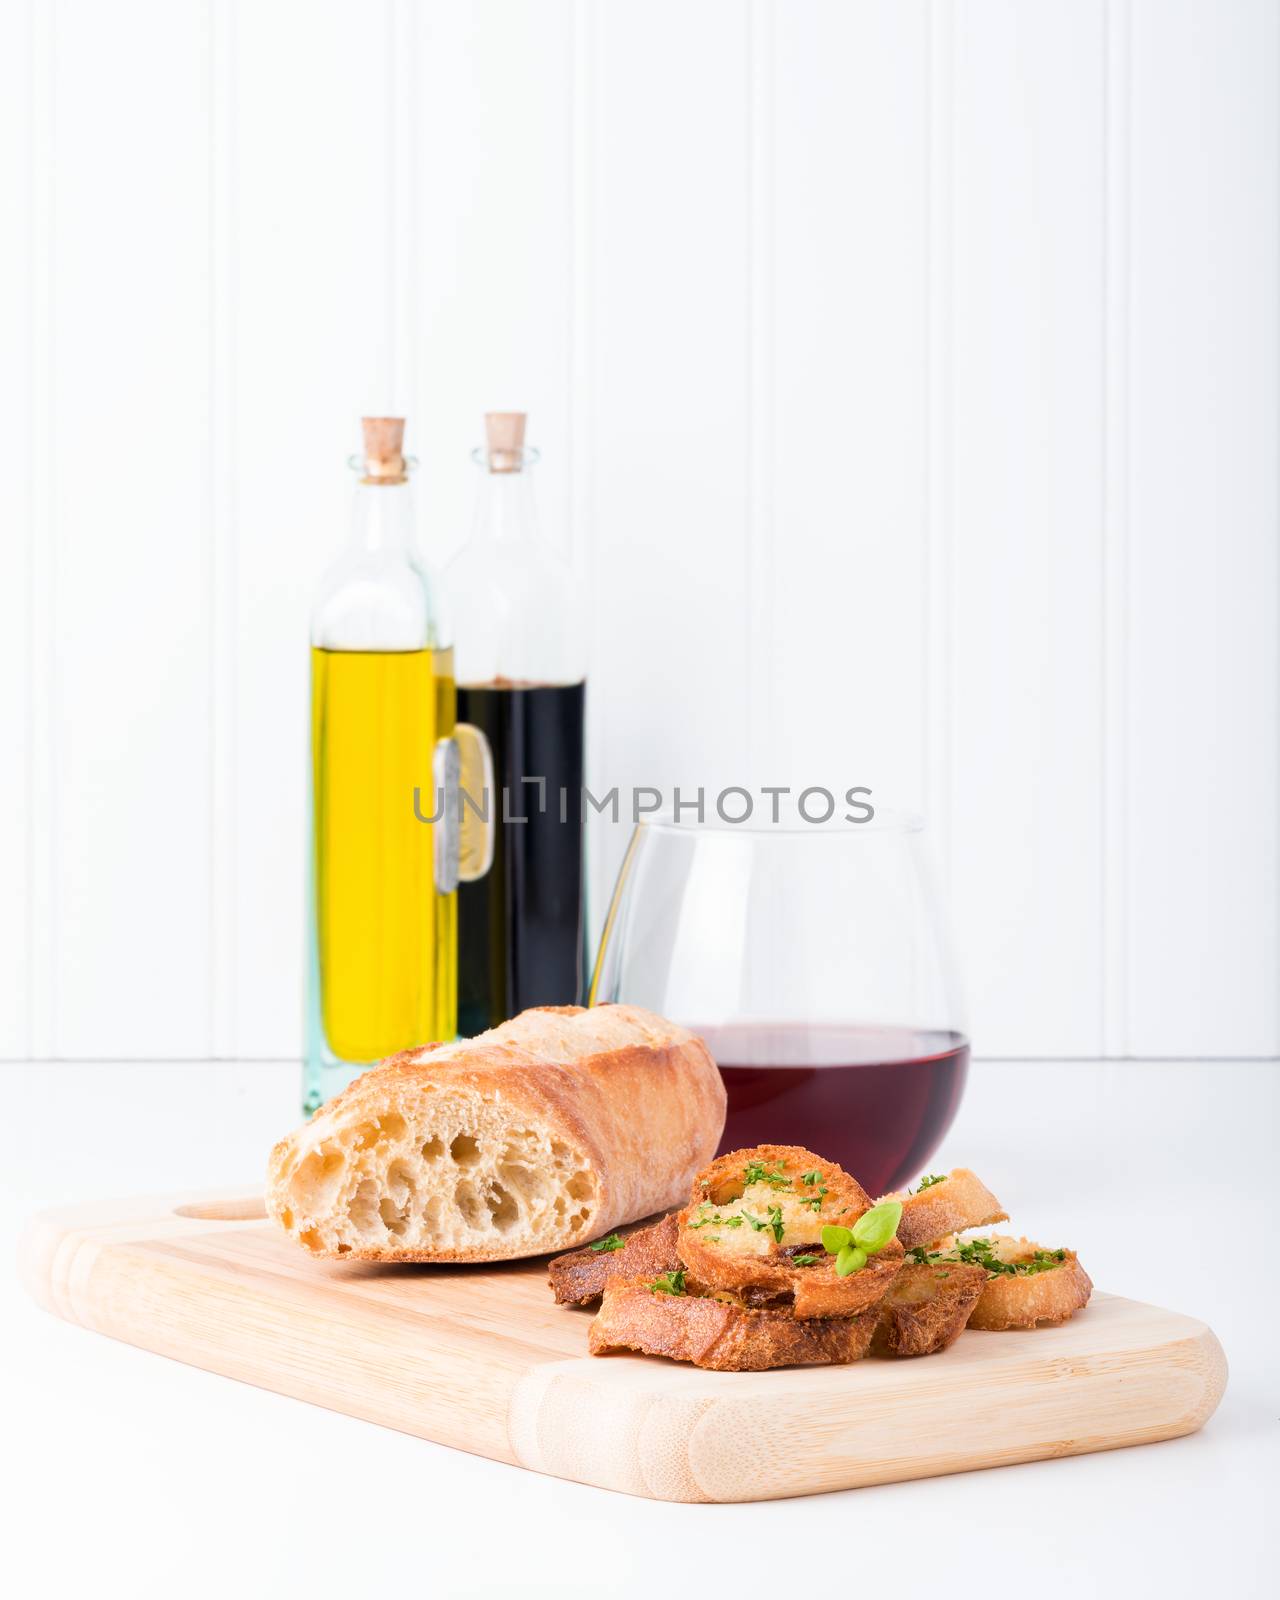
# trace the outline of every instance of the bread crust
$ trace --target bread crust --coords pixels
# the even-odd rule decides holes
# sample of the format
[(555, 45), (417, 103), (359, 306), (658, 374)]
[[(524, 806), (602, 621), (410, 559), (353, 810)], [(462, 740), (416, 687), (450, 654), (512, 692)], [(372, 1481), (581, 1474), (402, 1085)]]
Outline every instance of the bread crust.
[(988, 1276), (983, 1268), (958, 1262), (920, 1263), (908, 1262), (903, 1266), (878, 1309), (878, 1319), (871, 1346), (872, 1355), (888, 1357), (914, 1357), (936, 1353), (950, 1346), (965, 1328), (983, 1292)]
[(585, 1306), (599, 1299), (609, 1282), (640, 1277), (649, 1280), (680, 1266), (676, 1245), (677, 1224), (675, 1212), (657, 1222), (638, 1229), (627, 1235), (622, 1249), (598, 1252), (588, 1247), (554, 1258), (548, 1265), (549, 1282), (557, 1304)]
[(709, 1371), (760, 1371), (784, 1366), (846, 1364), (866, 1355), (877, 1321), (874, 1309), (843, 1318), (799, 1319), (788, 1309), (753, 1309), (690, 1282), (683, 1296), (654, 1292), (648, 1280), (623, 1280), (610, 1283), (604, 1293), (601, 1308), (589, 1329), (589, 1353), (599, 1356), (625, 1349), (691, 1363)]
[[(1088, 1303), (1094, 1285), (1073, 1250), (1065, 1250), (1061, 1265), (1030, 1275), (989, 1275), (967, 1325), (981, 1331), (1010, 1331), (1063, 1323)], [(1004, 1261), (1030, 1259), (1036, 1251), (1048, 1248), (1027, 1240), (997, 1235), (991, 1239)]]
[(918, 1193), (894, 1192), (882, 1198), (899, 1200), (904, 1208), (896, 1235), (906, 1249), (933, 1246), (945, 1236), (1007, 1220), (1008, 1215), (994, 1195), (970, 1169), (958, 1168), (949, 1173), (943, 1180)]
[[(677, 1204), (715, 1148), (724, 1119), (725, 1090), (706, 1045), (688, 1031), (635, 1006), (536, 1008), (476, 1039), (402, 1052), (364, 1073), (271, 1152), (266, 1203), (271, 1217), (311, 1254), (324, 1258), (408, 1262), (494, 1261), (550, 1253)], [(356, 1228), (352, 1214), (360, 1171), (374, 1187), (361, 1203), (376, 1213), (386, 1195), (386, 1168), (403, 1153), (411, 1178), (446, 1104), (456, 1124), (501, 1129), (517, 1123), (531, 1134), (544, 1170), (553, 1151), (564, 1166), (567, 1203), (562, 1214), (500, 1234), (484, 1226), (486, 1193), (474, 1198), (477, 1226), (457, 1224), (453, 1242), (439, 1242), (423, 1215), (399, 1239), (370, 1216), (368, 1227)], [(329, 1189), (314, 1181), (318, 1169)]]
[[(801, 1253), (818, 1256), (814, 1265), (796, 1267), (788, 1251), (795, 1252), (784, 1231), (781, 1241), (759, 1230), (731, 1239), (725, 1229), (704, 1221), (708, 1206), (726, 1208), (743, 1193), (745, 1169), (753, 1162), (772, 1172), (781, 1166), (792, 1195), (817, 1197), (825, 1184), (821, 1204), (803, 1214), (806, 1232), (815, 1236), (823, 1224), (850, 1226), (873, 1204), (863, 1188), (845, 1170), (803, 1147), (764, 1145), (723, 1154), (695, 1177), (691, 1202), (679, 1214), (677, 1245), (681, 1260), (697, 1281), (738, 1293), (759, 1305), (786, 1302), (799, 1319), (848, 1317), (880, 1302), (904, 1260), (904, 1246), (894, 1238), (860, 1270), (841, 1279), (835, 1269), (835, 1258), (811, 1241)], [(819, 1173), (819, 1184), (803, 1185), (802, 1174)], [(758, 1253), (742, 1255), (738, 1246), (750, 1243)]]

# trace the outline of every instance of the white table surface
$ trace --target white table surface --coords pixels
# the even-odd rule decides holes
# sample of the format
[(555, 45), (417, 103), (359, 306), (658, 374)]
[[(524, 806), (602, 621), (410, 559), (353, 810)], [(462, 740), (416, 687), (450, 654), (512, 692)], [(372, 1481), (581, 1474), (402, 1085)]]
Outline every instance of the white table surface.
[[(977, 1063), (958, 1119), (932, 1166), (973, 1165), (1001, 1195), (1019, 1232), (1076, 1247), (1099, 1287), (1172, 1307), (1209, 1321), (1223, 1342), (1232, 1371), (1222, 1406), (1201, 1434), (1155, 1446), (789, 1501), (726, 1507), (654, 1503), (530, 1474), (208, 1374), (58, 1322), (26, 1302), (11, 1271), (0, 1275), (7, 1376), (0, 1503), (0, 1587), (13, 1596), (443, 1596), (562, 1595), (826, 1590), (821, 1553), (827, 1549), (859, 1594), (1160, 1594), (1272, 1595), (1280, 1423), (1273, 1219), (1280, 1069), (1268, 1063)], [(2, 1065), (3, 1216), (11, 1253), (22, 1219), (36, 1209), (83, 1200), (257, 1181), (269, 1145), (297, 1121), (297, 1068), (267, 1063)]]

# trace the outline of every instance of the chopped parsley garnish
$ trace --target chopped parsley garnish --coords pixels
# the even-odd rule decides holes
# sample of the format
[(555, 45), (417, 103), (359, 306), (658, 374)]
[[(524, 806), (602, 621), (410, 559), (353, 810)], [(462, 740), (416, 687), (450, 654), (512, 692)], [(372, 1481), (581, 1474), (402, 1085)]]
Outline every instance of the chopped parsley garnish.
[(680, 1296), (685, 1295), (685, 1272), (682, 1268), (662, 1274), (651, 1283), (650, 1287), (652, 1292)]
[(927, 1264), (931, 1261), (941, 1259), (940, 1253), (930, 1253), (926, 1247), (915, 1247), (907, 1251), (908, 1259), (917, 1264)]
[(1030, 1259), (1016, 1262), (1000, 1264), (1003, 1270), (1012, 1275), (1033, 1275), (1055, 1268), (1065, 1260), (1066, 1255), (1065, 1248), (1049, 1251), (1038, 1248)]
[(709, 1224), (721, 1225), (733, 1228), (739, 1228), (742, 1224), (742, 1216), (723, 1217), (718, 1213), (711, 1216), (704, 1216), (700, 1220), (689, 1223), (690, 1230), (699, 1229)]
[(958, 1242), (955, 1251), (956, 1258), (965, 1263), (980, 1265), (992, 1271), (999, 1265), (994, 1253), (990, 1240), (984, 1237), (979, 1237), (974, 1239)]
[(742, 1219), (749, 1223), (753, 1231), (758, 1232), (764, 1230), (768, 1224), (764, 1221), (755, 1217), (750, 1214), (743, 1211), (740, 1215)]
[(756, 1183), (764, 1183), (775, 1189), (790, 1187), (790, 1181), (785, 1175), (785, 1163), (780, 1162), (772, 1172), (767, 1171), (762, 1162), (753, 1161), (748, 1163), (744, 1171), (745, 1186), (749, 1187)]
[[(980, 1265), (992, 1276), (1029, 1276), (1051, 1270), (1061, 1264), (1066, 1258), (1066, 1249), (1046, 1250), (1037, 1248), (1028, 1258), (1012, 1261), (1004, 1261), (996, 1254), (989, 1238), (980, 1237), (958, 1243), (954, 1257), (964, 1263)], [(938, 1254), (926, 1259), (946, 1259)]]
[(619, 1233), (615, 1232), (610, 1235), (592, 1243), (589, 1247), (593, 1252), (611, 1252), (625, 1248), (625, 1241)]
[(769, 1224), (774, 1234), (775, 1242), (781, 1243), (784, 1232), (784, 1225), (780, 1205), (771, 1205), (768, 1209)]
[(801, 1182), (808, 1187), (816, 1188), (818, 1192), (801, 1200), (799, 1204), (811, 1208), (815, 1213), (820, 1210), (824, 1198), (828, 1192), (828, 1188), (819, 1170), (815, 1169), (802, 1175)]
[(796, 1256), (792, 1258), (792, 1264), (801, 1267), (806, 1267), (818, 1264), (820, 1258), (814, 1255), (807, 1254)]
[(945, 1181), (946, 1175), (929, 1174), (923, 1177), (914, 1191), (909, 1191), (909, 1193), (919, 1194), (931, 1187)]

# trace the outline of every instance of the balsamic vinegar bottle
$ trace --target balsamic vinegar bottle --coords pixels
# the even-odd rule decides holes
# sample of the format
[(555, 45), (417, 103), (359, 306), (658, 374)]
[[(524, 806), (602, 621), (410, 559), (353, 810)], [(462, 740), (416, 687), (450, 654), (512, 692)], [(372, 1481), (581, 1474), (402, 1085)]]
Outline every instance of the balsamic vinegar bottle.
[(488, 413), (485, 448), (473, 454), (482, 474), (472, 537), (445, 575), (454, 628), (458, 717), (483, 732), (493, 753), (494, 793), (486, 798), (494, 821), (494, 857), (488, 876), (460, 886), (458, 897), (458, 1025), (461, 1035), (472, 1036), (534, 1005), (580, 1003), (583, 990), (584, 910), (582, 788), (584, 777), (585, 660), (583, 617), (568, 566), (537, 535), (530, 477), (538, 452), (524, 448), (525, 414)]

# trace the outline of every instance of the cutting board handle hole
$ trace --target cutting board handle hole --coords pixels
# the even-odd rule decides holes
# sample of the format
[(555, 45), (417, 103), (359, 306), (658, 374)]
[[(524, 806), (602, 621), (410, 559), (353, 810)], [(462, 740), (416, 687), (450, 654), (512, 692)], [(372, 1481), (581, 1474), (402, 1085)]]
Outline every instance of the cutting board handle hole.
[(248, 1197), (241, 1199), (233, 1199), (183, 1205), (175, 1208), (175, 1215), (200, 1220), (236, 1222), (265, 1220), (267, 1215), (264, 1200), (260, 1197)]

